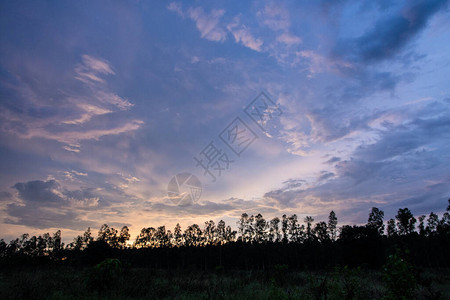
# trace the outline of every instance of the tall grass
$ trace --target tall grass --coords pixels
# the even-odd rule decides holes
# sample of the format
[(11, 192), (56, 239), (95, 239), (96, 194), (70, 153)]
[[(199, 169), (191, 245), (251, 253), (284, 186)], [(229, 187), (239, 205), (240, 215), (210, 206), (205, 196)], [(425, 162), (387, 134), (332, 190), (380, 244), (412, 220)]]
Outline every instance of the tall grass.
[[(380, 299), (390, 297), (392, 292), (386, 282), (384, 272), (339, 267), (326, 271), (316, 271), (312, 272), (291, 270), (283, 264), (272, 270), (260, 271), (240, 271), (217, 268), (213, 271), (161, 270), (142, 268), (129, 268), (115, 261), (107, 261), (92, 267), (78, 268), (66, 266), (55, 266), (44, 268), (19, 268), (0, 271), (0, 299)], [(417, 279), (417, 287), (411, 294), (412, 299), (450, 299), (450, 270), (422, 270)]]

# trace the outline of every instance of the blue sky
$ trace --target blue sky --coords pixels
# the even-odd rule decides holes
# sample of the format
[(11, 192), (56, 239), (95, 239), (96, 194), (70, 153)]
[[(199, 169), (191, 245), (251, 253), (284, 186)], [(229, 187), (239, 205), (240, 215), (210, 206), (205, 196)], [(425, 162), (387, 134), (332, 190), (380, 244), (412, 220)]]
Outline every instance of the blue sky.
[[(443, 212), (450, 196), (450, 84), (450, 21), (447, 1), (244, 1), (240, 2), (198, 1), (175, 2), (165, 1), (3, 1), (0, 5), (0, 217), (2, 238), (10, 239), (24, 232), (35, 234), (61, 229), (68, 240), (91, 225), (96, 231), (104, 222), (116, 228), (127, 224), (135, 235), (143, 227), (165, 225), (171, 228), (178, 222), (184, 227), (193, 223), (223, 219), (233, 225), (242, 212), (261, 213), (268, 218), (284, 214), (311, 215), (323, 221), (331, 210), (336, 211), (340, 225), (365, 223), (371, 206), (381, 207), (387, 217), (393, 217), (399, 207), (409, 207), (415, 215)], [(178, 205), (167, 196), (167, 185), (173, 176), (183, 172), (193, 173), (203, 183), (202, 195), (198, 202)], [(238, 156), (229, 150), (219, 136), (237, 116), (257, 138)], [(213, 181), (194, 160), (211, 141), (231, 162)], [(243, 110), (263, 91), (280, 111), (261, 129)]]

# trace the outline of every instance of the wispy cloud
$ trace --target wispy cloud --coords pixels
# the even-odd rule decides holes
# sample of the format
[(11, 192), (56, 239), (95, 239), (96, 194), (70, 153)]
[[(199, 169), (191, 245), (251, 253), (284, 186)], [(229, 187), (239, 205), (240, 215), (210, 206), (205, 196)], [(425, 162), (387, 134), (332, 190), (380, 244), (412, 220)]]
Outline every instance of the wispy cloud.
[(227, 26), (228, 30), (232, 33), (236, 42), (236, 43), (240, 43), (246, 47), (259, 52), (263, 49), (262, 48), (263, 43), (262, 39), (256, 38), (250, 33), (249, 29), (245, 26), (240, 24), (240, 22), (239, 17), (236, 17), (233, 22), (234, 23), (231, 23)]
[(288, 30), (291, 25), (289, 13), (283, 6), (283, 4), (274, 1), (269, 3), (264, 6), (264, 8), (257, 12), (257, 16), (264, 25), (268, 27), (274, 31), (284, 31)]
[[(121, 119), (108, 122), (108, 129), (103, 125), (99, 126), (95, 121), (96, 117), (103, 116), (127, 110), (133, 107), (132, 103), (114, 93), (108, 86), (105, 76), (115, 75), (112, 66), (105, 60), (86, 55), (82, 55), (82, 62), (76, 65), (74, 69), (74, 79), (82, 82), (82, 88), (78, 88), (78, 92), (70, 91), (64, 92), (61, 101), (55, 105), (50, 105), (44, 101), (36, 102), (34, 98), (45, 98), (39, 87), (29, 86), (19, 82), (15, 88), (21, 92), (22, 105), (25, 109), (21, 112), (7, 108), (2, 114), (6, 117), (2, 120), (5, 125), (1, 128), (8, 134), (24, 139), (32, 139), (39, 138), (57, 141), (63, 144), (61, 148), (73, 152), (80, 152), (82, 140), (98, 140), (101, 136), (121, 134), (139, 129), (144, 122), (136, 119), (132, 120)], [(55, 113), (44, 115), (35, 114), (38, 110), (47, 111), (55, 111)], [(20, 122), (25, 118), (26, 122)]]
[(220, 27), (219, 23), (222, 16), (224, 15), (225, 11), (221, 9), (217, 10), (213, 9), (209, 14), (204, 12), (204, 10), (200, 7), (195, 8), (191, 8), (187, 11), (187, 15), (196, 23), (197, 28), (201, 34), (201, 37), (213, 41), (224, 41), (226, 38), (226, 33), (224, 29)]
[(90, 84), (99, 82), (104, 83), (104, 79), (103, 79), (98, 76), (102, 75), (106, 75), (115, 74), (112, 69), (108, 62), (88, 55), (83, 55), (82, 60), (83, 62), (75, 67), (75, 71), (77, 74), (75, 78), (85, 83)]
[(221, 22), (221, 17), (225, 14), (225, 10), (221, 9), (212, 9), (209, 13), (205, 12), (202, 7), (191, 7), (184, 11), (181, 4), (176, 2), (171, 2), (167, 7), (167, 9), (176, 13), (183, 18), (187, 17), (194, 21), (196, 25), (196, 27), (200, 33), (201, 37), (211, 41), (222, 42), (226, 40), (226, 36), (227, 34)]
[(309, 67), (310, 76), (314, 76), (314, 74), (325, 72), (339, 72), (344, 69), (350, 69), (354, 67), (351, 63), (337, 59), (333, 59), (329, 57), (321, 55), (311, 50), (301, 51), (296, 53), (298, 59), (296, 61), (298, 62), (302, 60), (306, 60)]
[(299, 37), (292, 34), (293, 33), (284, 32), (284, 33), (277, 37), (277, 41), (288, 45), (297, 45), (301, 43), (302, 41), (303, 40)]
[(184, 17), (184, 14), (181, 3), (175, 2), (171, 2), (167, 7), (167, 9), (176, 13), (180, 16)]
[(425, 27), (430, 18), (446, 6), (448, 0), (441, 0), (425, 1), (422, 0), (418, 1), (408, 1), (396, 14), (381, 17), (371, 29), (358, 38), (347, 40), (344, 39), (339, 41), (335, 50), (338, 54), (352, 60), (359, 61), (363, 63), (374, 62), (393, 57), (403, 49), (405, 45), (415, 38), (420, 31)]

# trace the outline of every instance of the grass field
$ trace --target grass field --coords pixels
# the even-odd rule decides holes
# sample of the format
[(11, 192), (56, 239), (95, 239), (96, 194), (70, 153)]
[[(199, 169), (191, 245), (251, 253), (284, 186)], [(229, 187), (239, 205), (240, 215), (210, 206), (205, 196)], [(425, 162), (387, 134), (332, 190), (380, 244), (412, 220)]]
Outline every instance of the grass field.
[[(213, 271), (159, 270), (121, 267), (123, 266), (102, 268), (98, 265), (93, 267), (77, 268), (66, 266), (16, 268), (0, 271), (0, 299), (7, 299), (383, 299), (398, 298), (389, 294), (389, 289), (386, 285), (386, 279), (382, 272), (370, 270), (335, 268), (329, 271), (312, 272), (304, 271), (290, 271), (286, 265), (278, 266), (272, 271), (247, 271), (225, 270), (219, 267)], [(423, 270), (416, 273), (418, 277), (412, 293), (412, 299), (450, 299), (450, 270)]]

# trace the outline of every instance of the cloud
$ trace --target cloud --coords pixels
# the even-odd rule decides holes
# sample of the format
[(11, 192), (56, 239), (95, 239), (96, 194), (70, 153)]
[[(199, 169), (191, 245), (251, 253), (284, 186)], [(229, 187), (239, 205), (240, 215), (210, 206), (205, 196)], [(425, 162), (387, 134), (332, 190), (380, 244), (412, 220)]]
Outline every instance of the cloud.
[(448, 3), (446, 0), (434, 0), (430, 1), (424, 0), (418, 1), (408, 1), (401, 11), (392, 16), (388, 16), (378, 20), (374, 26), (363, 35), (353, 40), (343, 40), (338, 43), (337, 51), (343, 56), (349, 56), (345, 53), (351, 53), (352, 59), (363, 62), (377, 61), (393, 57), (407, 45), (426, 25), (429, 20)]
[(341, 161), (341, 158), (337, 157), (333, 157), (331, 158), (327, 161), (324, 163), (331, 164)]
[(92, 117), (107, 114), (112, 112), (112, 110), (96, 106), (86, 103), (77, 103), (76, 106), (85, 112), (79, 117), (75, 119), (62, 121), (63, 124), (72, 124), (74, 125), (86, 123), (92, 119)]
[[(88, 188), (89, 189), (71, 190), (65, 189), (55, 180), (42, 181), (40, 180), (31, 181), (16, 183), (13, 187), (18, 193), (18, 198), (23, 201), (24, 204), (44, 204), (48, 207), (66, 207), (76, 203), (76, 206), (82, 206), (84, 202), (86, 207), (98, 206), (99, 196), (95, 194), (96, 189)], [(97, 205), (93, 205), (94, 202)]]
[(187, 15), (196, 23), (196, 26), (200, 33), (202, 38), (213, 41), (217, 41), (221, 42), (226, 40), (226, 33), (224, 29), (219, 26), (220, 19), (225, 13), (225, 11), (221, 9), (213, 9), (209, 14), (204, 11), (200, 6), (196, 8), (191, 8), (187, 11)]
[(289, 13), (279, 2), (272, 2), (265, 5), (263, 9), (257, 12), (257, 16), (264, 25), (275, 31), (283, 30), (287, 30), (291, 24), (290, 20)]
[(290, 33), (284, 32), (286, 33), (284, 33), (277, 37), (277, 41), (288, 45), (297, 45), (301, 43), (302, 41), (302, 39), (301, 38)]
[(113, 135), (117, 135), (125, 133), (139, 129), (143, 123), (143, 121), (137, 120), (133, 120), (133, 121), (110, 128), (102, 129), (93, 129), (74, 131), (66, 131), (62, 133), (56, 132), (54, 133), (42, 128), (30, 128), (26, 134), (20, 136), (23, 138), (43, 138), (57, 141), (62, 143), (67, 144), (65, 149), (76, 152), (80, 151), (79, 147), (79, 143), (84, 140), (97, 140), (104, 136)]
[(86, 176), (89, 174), (85, 173), (80, 173), (74, 170), (70, 171), (64, 171), (63, 173), (64, 177), (68, 179), (70, 181), (76, 181), (78, 176)]
[(311, 50), (306, 50), (302, 51), (296, 52), (297, 60), (293, 63), (297, 63), (304, 59), (308, 61), (310, 75), (313, 76), (318, 73), (331, 72), (341, 72), (342, 70), (351, 69), (355, 67), (350, 63), (342, 60), (329, 57), (321, 55)]
[(239, 18), (235, 18), (233, 23), (232, 23), (227, 26), (228, 30), (232, 33), (235, 39), (236, 43), (240, 43), (246, 47), (259, 52), (261, 51), (261, 46), (263, 45), (263, 41), (260, 39), (253, 37), (253, 36), (250, 32), (247, 27), (240, 24)]
[(13, 204), (9, 204), (7, 208), (7, 212), (10, 217), (4, 219), (5, 224), (23, 225), (41, 229), (52, 228), (68, 228), (76, 230), (82, 230), (88, 227), (99, 227), (99, 223), (95, 221), (88, 221), (82, 220), (80, 215), (72, 211), (56, 212), (50, 209), (43, 207), (38, 207), (22, 206)]
[[(119, 112), (131, 109), (134, 105), (129, 101), (113, 92), (108, 86), (105, 75), (116, 75), (111, 65), (108, 61), (88, 55), (82, 55), (82, 62), (74, 67), (74, 75), (71, 81), (77, 87), (72, 90), (68, 89), (64, 91), (60, 90), (59, 101), (55, 102), (48, 100), (48, 96), (45, 91), (53, 87), (51, 85), (43, 90), (40, 85), (30, 85), (19, 80), (12, 85), (17, 92), (13, 98), (20, 109), (14, 109), (8, 102), (3, 104), (2, 120), (3, 126), (1, 127), (4, 134), (27, 140), (36, 139), (43, 139), (56, 141), (62, 144), (62, 148), (68, 151), (77, 153), (81, 151), (81, 142), (87, 140), (98, 140), (101, 136), (122, 134), (139, 129), (142, 125), (143, 121), (135, 119), (130, 120), (120, 116)], [(76, 81), (82, 82), (81, 87)], [(99, 118), (104, 118), (100, 123)], [(54, 89), (59, 89), (55, 85)]]
[(196, 25), (196, 27), (200, 33), (201, 37), (211, 41), (222, 42), (226, 40), (226, 36), (227, 34), (221, 23), (221, 17), (225, 14), (225, 10), (221, 9), (212, 9), (209, 13), (205, 12), (202, 7), (197, 7), (195, 8), (191, 7), (184, 11), (181, 4), (176, 2), (171, 2), (167, 7), (167, 9), (174, 12), (183, 18), (187, 17), (194, 21)]
[(156, 212), (160, 215), (199, 217), (200, 216), (206, 218), (225, 214), (228, 215), (240, 216), (243, 212), (252, 213), (273, 214), (278, 212), (278, 208), (274, 207), (273, 204), (264, 199), (258, 199), (246, 200), (238, 198), (230, 198), (217, 202), (213, 201), (203, 200), (199, 203), (188, 205), (172, 205), (172, 201), (166, 198), (164, 200), (171, 205), (161, 202), (147, 202), (145, 210)]
[[(449, 115), (442, 115), (442, 116), (426, 119), (418, 118), (392, 128), (391, 125), (387, 131), (381, 133), (381, 138), (375, 143), (368, 145), (359, 147), (355, 152), (355, 156), (371, 161), (381, 161), (394, 158), (428, 145), (431, 143), (438, 143), (450, 139), (450, 119)], [(447, 107), (446, 111), (450, 111)]]
[[(341, 213), (346, 214), (346, 222), (365, 222), (366, 213), (372, 205), (386, 210), (386, 215), (393, 215), (399, 207), (408, 207), (416, 210), (421, 214), (431, 210), (445, 209), (445, 201), (450, 195), (450, 178), (445, 168), (450, 162), (450, 158), (447, 154), (448, 150), (446, 143), (450, 138), (450, 108), (446, 102), (434, 102), (421, 107), (416, 107), (408, 111), (403, 107), (398, 108), (397, 113), (405, 113), (404, 119), (400, 119), (398, 123), (392, 123), (386, 128), (376, 130), (377, 136), (355, 148), (350, 155), (350, 159), (343, 160), (334, 156), (324, 163), (332, 164), (334, 169), (323, 171), (315, 179), (305, 180), (301, 187), (297, 189), (288, 189), (284, 187), (267, 192), (264, 197), (277, 203), (282, 207), (288, 207), (311, 212), (322, 212), (326, 209), (337, 208)], [(396, 110), (390, 110), (389, 114), (396, 113)]]
[(63, 201), (62, 196), (60, 191), (61, 187), (55, 180), (43, 181), (38, 180), (36, 181), (31, 181), (24, 183), (17, 183), (13, 186), (18, 192), (20, 198), (26, 202), (49, 203), (59, 203)]
[(103, 83), (106, 81), (98, 76), (103, 75), (113, 75), (115, 74), (107, 61), (103, 60), (87, 55), (82, 55), (82, 63), (75, 67), (75, 71), (77, 74), (75, 78), (87, 84)]
[(167, 9), (174, 12), (183, 17), (184, 15), (184, 13), (182, 9), (182, 5), (179, 3), (175, 2), (171, 2), (167, 7)]
[(335, 174), (331, 172), (323, 171), (322, 171), (320, 176), (318, 177), (317, 181), (320, 182), (324, 181), (335, 176)]
[(285, 7), (285, 3), (271, 1), (258, 10), (256, 14), (257, 20), (259, 24), (259, 33), (266, 27), (270, 31), (264, 30), (265, 46), (263, 50), (276, 59), (279, 64), (291, 67), (296, 66), (297, 58), (296, 53), (300, 44), (303, 42), (301, 37), (291, 32), (290, 10)]
[[(0, 195), (1, 201), (6, 203), (5, 210), (7, 216), (3, 222), (9, 224), (24, 225), (39, 228), (44, 228), (57, 227), (61, 229), (66, 228), (79, 230), (84, 229), (89, 226), (99, 226), (100, 223), (110, 221), (111, 216), (115, 217), (115, 221), (128, 211), (130, 204), (136, 201), (135, 197), (126, 193), (119, 187), (112, 184), (104, 183), (101, 188), (96, 179), (88, 180), (85, 173), (79, 172), (72, 170), (70, 174), (79, 176), (80, 180), (76, 181), (82, 187), (76, 188), (68, 188), (62, 185), (60, 181), (54, 179), (46, 180), (37, 180), (17, 183), (12, 187), (15, 191), (15, 194), (5, 193)], [(131, 183), (139, 180), (134, 177), (127, 177), (124, 179)], [(89, 187), (83, 186), (89, 181), (94, 187)], [(69, 179), (72, 185), (75, 182)]]
[(23, 182), (16, 183), (13, 187), (17, 193), (17, 199), (16, 203), (9, 203), (6, 207), (6, 212), (9, 217), (5, 219), (5, 223), (29, 226), (40, 228), (61, 227), (65, 228), (80, 229), (98, 223), (94, 221), (87, 221), (82, 216), (81, 211), (88, 209), (95, 209), (101, 206), (100, 200), (101, 196), (97, 194), (97, 189), (89, 188), (84, 188), (76, 190), (70, 190), (63, 188), (59, 182), (54, 180), (43, 181), (39, 180)]

